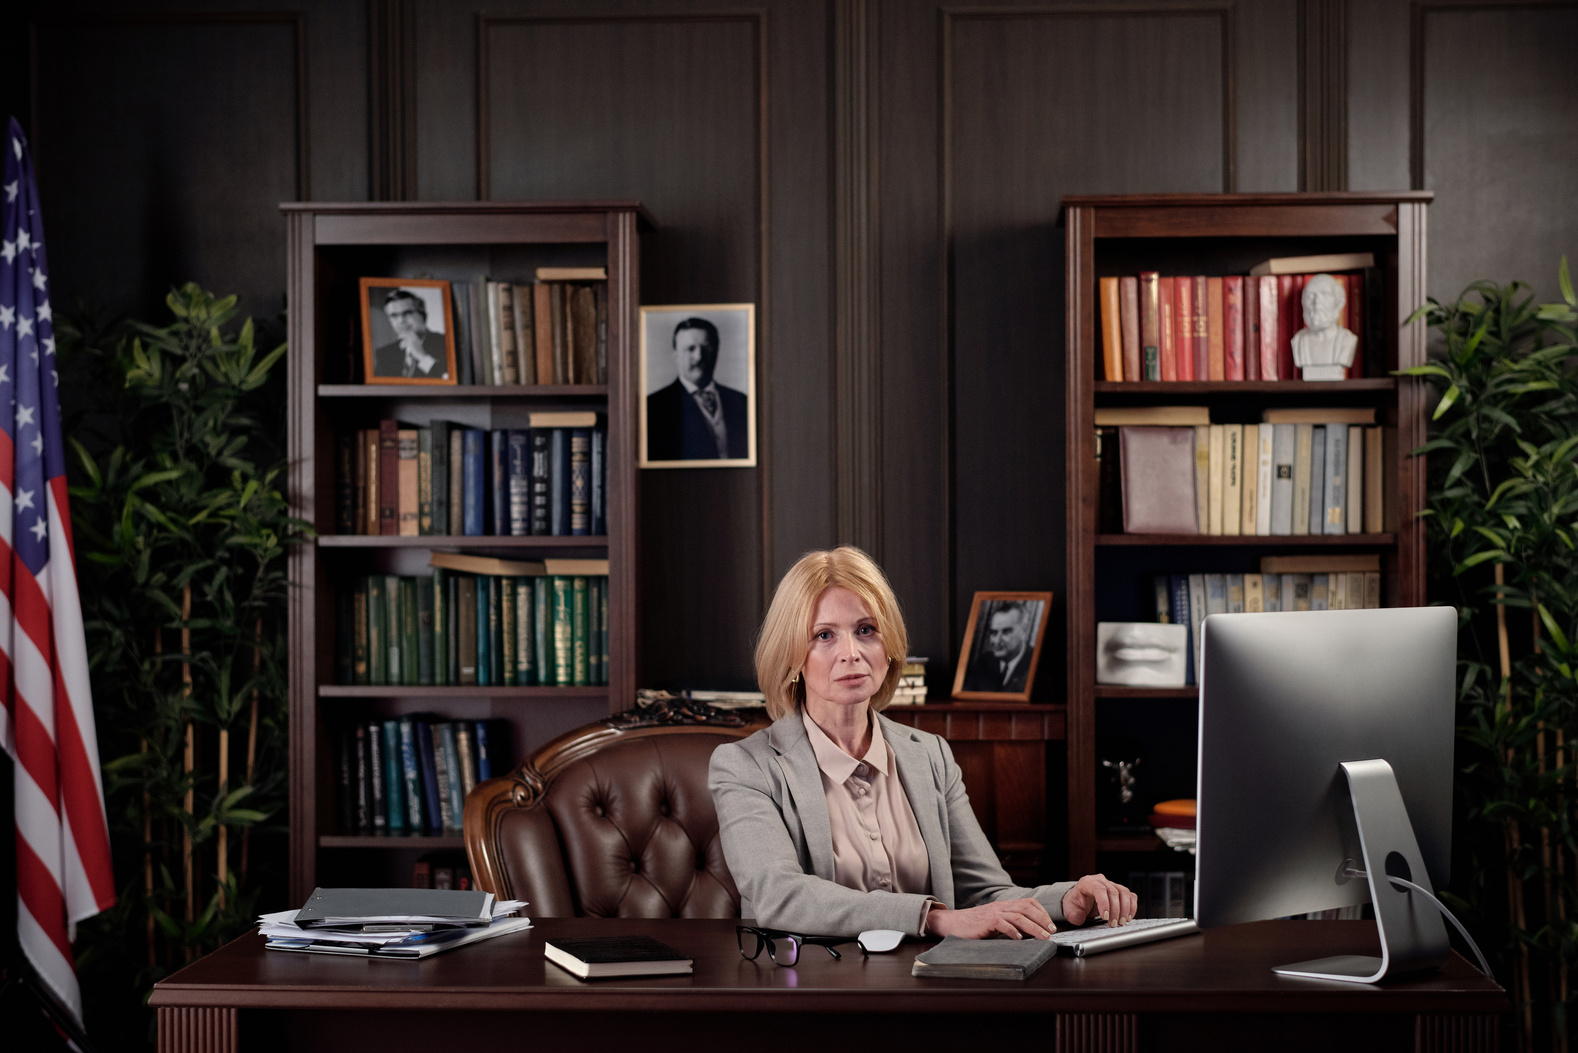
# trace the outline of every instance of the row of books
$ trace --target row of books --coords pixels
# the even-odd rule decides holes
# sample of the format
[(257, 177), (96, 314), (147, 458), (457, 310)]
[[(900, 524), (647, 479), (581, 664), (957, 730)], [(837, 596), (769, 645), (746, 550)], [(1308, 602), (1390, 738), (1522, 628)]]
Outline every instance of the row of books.
[(926, 701), (925, 670), (928, 659), (923, 657), (907, 656), (901, 669), (899, 684), (890, 702), (891, 705), (913, 705), (922, 704)]
[(413, 863), (411, 888), (431, 888), (443, 890), (472, 890), (476, 886), (465, 854), (449, 851), (427, 852)]
[(529, 429), (483, 430), (437, 420), (423, 427), (385, 419), (378, 428), (342, 431), (336, 439), (336, 528), (339, 533), (402, 536), (599, 536), (606, 533), (606, 431), (592, 411), (531, 412)]
[(1385, 532), (1385, 436), (1371, 408), (1293, 408), (1264, 410), (1260, 424), (1212, 424), (1206, 407), (1101, 408), (1096, 411), (1102, 531), (1142, 534), (1195, 534), (1232, 536), (1337, 535)]
[(1301, 299), (1305, 284), (1314, 273), (1330, 273), (1345, 289), (1346, 299), (1337, 322), (1359, 337), (1349, 377), (1362, 376), (1370, 310), (1365, 306), (1372, 292), (1379, 294), (1380, 279), (1370, 252), (1267, 260), (1248, 275), (1204, 276), (1162, 276), (1158, 271), (1099, 279), (1104, 377), (1108, 381), (1293, 380), (1300, 376), (1293, 359), (1292, 338), (1304, 325)]
[(432, 553), (432, 576), (366, 575), (339, 593), (337, 671), (341, 684), (421, 686), (591, 686), (609, 682), (609, 604), (606, 560), (555, 559), (536, 563), (445, 553)]
[(534, 281), (498, 281), (485, 276), (450, 283), (455, 315), (459, 322), (456, 331), (457, 379), (460, 384), (506, 385), (607, 384), (607, 276), (605, 267), (537, 267)]
[(1192, 918), (1194, 910), (1194, 875), (1183, 871), (1129, 871), (1124, 883), (1138, 898), (1137, 918), (1151, 919), (1160, 918)]
[(1321, 610), (1365, 609), (1382, 607), (1381, 557), (1373, 552), (1335, 555), (1293, 555), (1261, 557), (1259, 573), (1231, 573), (1157, 574), (1153, 579), (1155, 621), (1187, 626), (1189, 643), (1185, 682), (1195, 684), (1201, 624), (1209, 614)]
[(449, 721), (428, 714), (347, 724), (337, 734), (337, 813), (342, 834), (399, 835), (437, 834), (462, 827), (465, 795), (479, 782), (508, 770), (497, 752), (509, 739), (501, 720)]

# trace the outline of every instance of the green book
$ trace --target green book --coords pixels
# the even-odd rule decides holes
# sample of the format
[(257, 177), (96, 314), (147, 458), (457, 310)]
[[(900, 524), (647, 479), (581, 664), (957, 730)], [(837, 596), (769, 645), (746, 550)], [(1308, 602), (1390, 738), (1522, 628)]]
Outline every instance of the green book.
[(589, 638), (589, 589), (587, 576), (578, 575), (573, 578), (572, 613), (573, 682), (575, 686), (586, 686), (590, 683)]
[(491, 646), (493, 638), (490, 623), (491, 602), (490, 597), (492, 578), (487, 575), (478, 575), (474, 577), (475, 587), (475, 627), (476, 655), (475, 659), (476, 683), (480, 685), (494, 685)]
[(369, 664), (369, 684), (384, 685), (389, 683), (387, 627), (388, 605), (385, 599), (386, 578), (381, 575), (372, 575), (367, 580), (367, 629)]
[(418, 427), (417, 433), (418, 532), (421, 536), (434, 534), (433, 481), (432, 469), (433, 463), (433, 432), (431, 427)]
[(383, 595), (385, 610), (385, 629), (384, 638), (386, 655), (385, 660), (386, 678), (384, 683), (395, 685), (402, 684), (403, 667), (401, 657), (402, 630), (399, 579), (398, 575), (384, 575)]
[(354, 585), (352, 616), (354, 639), (353, 672), (353, 683), (360, 685), (369, 684), (368, 645), (368, 583), (366, 577), (359, 577)]
[[(399, 684), (417, 685), (418, 664), (417, 655), (418, 646), (417, 639), (420, 634), (417, 627), (417, 578), (394, 578), (394, 595), (399, 598), (399, 635), (396, 639), (399, 644)], [(394, 670), (394, 661), (390, 661), (390, 670)]]
[(533, 586), (533, 620), (534, 660), (537, 684), (545, 686), (553, 685), (555, 666), (552, 643), (552, 627), (553, 591), (551, 578), (537, 577)]
[(532, 630), (533, 598), (533, 578), (524, 576), (516, 579), (515, 597), (516, 601), (516, 683), (523, 686), (535, 684), (535, 638)]
[(432, 531), (434, 535), (449, 535), (449, 480), (450, 476), (449, 453), (451, 423), (445, 421), (434, 421), (430, 425), (431, 459)]
[(435, 684), (434, 656), (435, 652), (435, 595), (432, 577), (414, 578), (414, 588), (416, 596), (417, 646), (417, 682), (425, 687)]
[(447, 664), (449, 668), (448, 679), (450, 685), (461, 684), (459, 633), (459, 584), (457, 576), (452, 573), (447, 573), (444, 581), (447, 604), (446, 617), (448, 644)]
[(384, 743), (383, 755), (384, 769), (383, 777), (386, 785), (387, 822), (389, 833), (404, 833), (407, 811), (404, 796), (404, 784), (402, 767), (399, 724), (396, 720), (382, 721), (381, 730)]
[(490, 684), (501, 685), (504, 681), (502, 598), (502, 577), (490, 576), (488, 596), (488, 626), (490, 669)]
[(574, 680), (573, 638), (574, 632), (573, 580), (569, 576), (553, 576), (553, 619), (554, 683), (559, 686), (573, 686)]
[(420, 750), (416, 737), (420, 726), (410, 716), (400, 718), (398, 722), (401, 770), (408, 825), (412, 834), (420, 834), (424, 832), (426, 820), (423, 803), (423, 792), (420, 765)]
[(496, 578), (500, 593), (502, 673), (501, 683), (507, 686), (515, 686), (519, 684), (517, 665), (516, 596), (516, 578), (508, 576)]
[(465, 791), (462, 768), (460, 764), (454, 722), (445, 722), (434, 727), (440, 736), (444, 758), (444, 767), (448, 775), (447, 788), (449, 810), (454, 828), (462, 828), (463, 822)]
[(456, 637), (459, 670), (458, 683), (462, 685), (473, 685), (478, 684), (476, 616), (477, 605), (476, 596), (476, 579), (473, 575), (461, 574), (455, 577), (457, 592), (456, 606), (458, 627)]
[(449, 660), (450, 642), (448, 620), (450, 609), (447, 592), (447, 582), (448, 572), (443, 568), (434, 568), (430, 582), (432, 601), (432, 632), (433, 684), (442, 686), (449, 684)]

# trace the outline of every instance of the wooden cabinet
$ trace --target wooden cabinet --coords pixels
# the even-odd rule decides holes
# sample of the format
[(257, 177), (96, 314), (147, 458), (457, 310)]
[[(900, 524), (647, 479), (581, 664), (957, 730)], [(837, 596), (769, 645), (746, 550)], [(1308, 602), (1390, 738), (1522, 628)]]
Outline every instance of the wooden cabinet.
[[(1070, 874), (1122, 869), (1126, 854), (1159, 846), (1149, 834), (1114, 836), (1098, 828), (1099, 740), (1112, 735), (1139, 741), (1147, 755), (1137, 788), (1149, 803), (1170, 797), (1193, 797), (1197, 689), (1118, 688), (1096, 684), (1096, 624), (1103, 621), (1155, 621), (1144, 600), (1153, 574), (1181, 572), (1254, 572), (1263, 555), (1339, 551), (1380, 555), (1384, 607), (1424, 604), (1424, 528), (1416, 515), (1424, 503), (1424, 464), (1408, 454), (1425, 440), (1426, 391), (1421, 383), (1391, 373), (1425, 360), (1425, 330), (1401, 323), (1425, 298), (1425, 216), (1429, 192), (1388, 193), (1077, 196), (1063, 199), (1066, 233), (1067, 665), (1067, 820)], [(1385, 431), (1385, 533), (1273, 536), (1132, 535), (1098, 532), (1097, 407), (1207, 405), (1215, 422), (1257, 423), (1266, 407), (1372, 407)], [(1269, 381), (1114, 382), (1103, 379), (1098, 279), (1157, 271), (1164, 275), (1242, 275), (1263, 259), (1336, 252), (1371, 252), (1379, 271), (1381, 294), (1366, 306), (1382, 313), (1381, 340), (1367, 376), (1337, 382)]]
[[(438, 836), (367, 836), (336, 829), (334, 733), (347, 723), (431, 711), (446, 719), (504, 719), (511, 732), (502, 761), (517, 760), (560, 731), (628, 707), (636, 688), (636, 371), (639, 225), (648, 219), (635, 201), (515, 204), (499, 202), (338, 204), (304, 203), (282, 205), (288, 232), (290, 494), (296, 511), (318, 534), (290, 555), (290, 899), (303, 902), (315, 885), (396, 885), (408, 883), (415, 858), (432, 848), (462, 849), (458, 830)], [(555, 556), (609, 560), (608, 685), (595, 687), (413, 686), (346, 685), (335, 681), (336, 601), (359, 574), (424, 575), (432, 548), (519, 559)], [(523, 428), (532, 410), (596, 410), (607, 424), (605, 536), (460, 537), (335, 535), (335, 434), (393, 418), (419, 424), (450, 419), (474, 428)], [(607, 384), (424, 386), (360, 385), (352, 364), (361, 352), (358, 280), (363, 277), (528, 278), (542, 265), (607, 267)]]

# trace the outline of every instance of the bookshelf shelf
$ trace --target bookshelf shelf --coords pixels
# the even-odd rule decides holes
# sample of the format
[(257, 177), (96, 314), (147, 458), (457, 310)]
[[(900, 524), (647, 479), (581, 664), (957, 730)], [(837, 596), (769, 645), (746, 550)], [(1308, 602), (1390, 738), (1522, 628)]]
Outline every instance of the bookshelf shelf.
[(589, 699), (607, 698), (610, 693), (606, 686), (580, 687), (545, 686), (470, 686), (345, 685), (323, 684), (316, 689), (318, 698), (345, 698), (378, 699), (407, 698), (442, 699), (515, 698), (525, 699), (560, 698)]
[(464, 849), (464, 839), (460, 833), (449, 835), (395, 835), (375, 836), (353, 835), (320, 835), (317, 840), (318, 847), (326, 849), (354, 849), (386, 851), (392, 849), (425, 850)]
[[(459, 833), (377, 837), (338, 808), (347, 730), (411, 716), (443, 729), (458, 721), (456, 752), (464, 752), (464, 723), (493, 724), (488, 737), (490, 772), (503, 775), (554, 727), (584, 723), (623, 708), (635, 696), (638, 496), (636, 458), (639, 230), (651, 220), (635, 201), (453, 202), (290, 203), (282, 206), (288, 245), (288, 418), (289, 492), (297, 513), (317, 531), (317, 540), (290, 553), (290, 898), (300, 903), (319, 883), (361, 888), (409, 883), (412, 850), (464, 849)], [(605, 684), (582, 687), (357, 685), (335, 682), (344, 676), (337, 619), (354, 606), (358, 578), (372, 573), (407, 579), (427, 573), (427, 551), (444, 550), (517, 558), (582, 557), (608, 560)], [(340, 436), (395, 419), (414, 429), (445, 421), (480, 430), (521, 430), (534, 412), (555, 410), (594, 411), (605, 426), (605, 536), (370, 536), (338, 533)], [(534, 279), (538, 266), (602, 266), (606, 273), (605, 384), (426, 385), (353, 383), (361, 374), (360, 278), (426, 276), (448, 281), (521, 283)], [(478, 332), (476, 314), (456, 321), (461, 332)]]
[(604, 549), (609, 543), (607, 536), (495, 536), (491, 535), (431, 536), (330, 535), (319, 536), (315, 541), (320, 548), (382, 549), (403, 548), (418, 548), (479, 550), (494, 549)]
[(1256, 548), (1287, 547), (1322, 548), (1390, 547), (1396, 544), (1397, 536), (1394, 532), (1374, 534), (1327, 535), (1275, 535), (1269, 536), (1166, 534), (1100, 534), (1095, 536), (1094, 544), (1098, 546), (1187, 546)]
[(1173, 688), (1137, 687), (1097, 684), (1094, 690), (1094, 697), (1099, 698), (1175, 699), (1195, 700), (1198, 695), (1198, 689), (1193, 686)]
[(608, 385), (473, 385), (461, 386), (322, 384), (316, 389), (319, 398), (362, 398), (442, 400), (452, 399), (541, 398), (554, 400), (577, 397), (601, 399), (608, 396)]
[[(1068, 873), (1099, 871), (1098, 853), (1148, 851), (1165, 847), (1154, 835), (1113, 836), (1097, 825), (1103, 771), (1099, 760), (1112, 749), (1146, 757), (1140, 784), (1145, 802), (1193, 796), (1197, 688), (1129, 688), (1096, 684), (1096, 623), (1154, 620), (1156, 575), (1232, 575), (1256, 572), (1263, 556), (1378, 555), (1382, 605), (1416, 606), (1424, 603), (1423, 462), (1408, 455), (1426, 439), (1427, 393), (1417, 378), (1396, 376), (1397, 371), (1425, 361), (1425, 330), (1403, 322), (1424, 299), (1428, 191), (1390, 193), (1083, 195), (1063, 199), (1066, 290), (1066, 615)], [(1207, 405), (1213, 426), (1260, 423), (1264, 408), (1371, 408), (1381, 433), (1382, 532), (1335, 535), (1221, 536), (1102, 533), (1111, 515), (1111, 462), (1104, 492), (1096, 424), (1097, 408), (1135, 408), (1173, 405)], [(1366, 251), (1375, 261), (1364, 288), (1365, 376), (1345, 381), (1108, 381), (1104, 370), (1098, 281), (1156, 270), (1162, 275), (1241, 276), (1263, 258)]]

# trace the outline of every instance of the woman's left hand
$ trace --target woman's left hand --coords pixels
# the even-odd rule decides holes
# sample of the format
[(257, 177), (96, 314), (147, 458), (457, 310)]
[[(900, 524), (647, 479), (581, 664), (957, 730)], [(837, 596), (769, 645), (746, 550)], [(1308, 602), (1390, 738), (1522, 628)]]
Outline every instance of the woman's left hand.
[(1137, 912), (1137, 896), (1126, 887), (1111, 881), (1100, 874), (1083, 876), (1063, 897), (1062, 907), (1064, 916), (1071, 925), (1079, 926), (1092, 916), (1101, 918), (1110, 926), (1122, 925), (1132, 920)]

